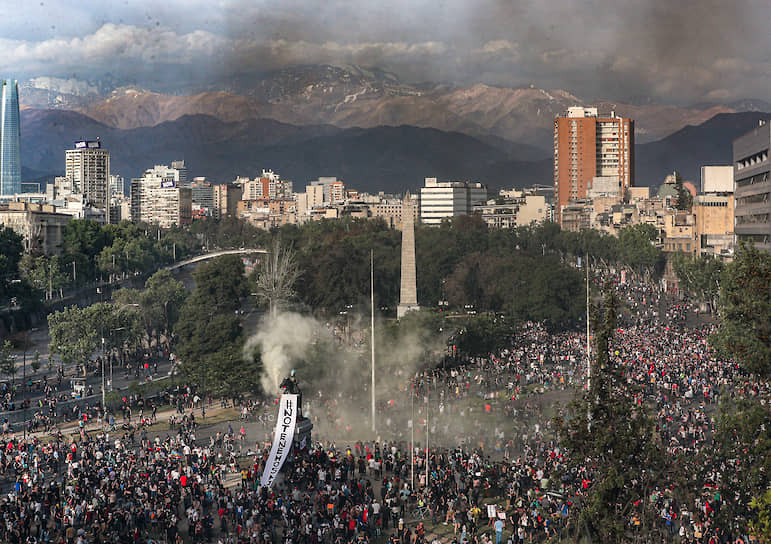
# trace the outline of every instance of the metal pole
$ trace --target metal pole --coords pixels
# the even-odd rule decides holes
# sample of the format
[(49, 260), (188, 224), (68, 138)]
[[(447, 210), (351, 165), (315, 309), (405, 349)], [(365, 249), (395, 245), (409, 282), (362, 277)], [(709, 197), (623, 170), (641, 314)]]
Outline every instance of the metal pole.
[[(588, 254), (587, 252), (585, 265), (586, 269), (586, 343), (587, 365), (587, 394), (589, 394), (591, 389), (591, 359), (590, 336), (589, 309), (589, 265)], [(587, 404), (587, 431), (591, 433), (592, 418), (591, 405), (591, 399)]]
[(585, 267), (586, 265), (586, 345), (587, 367), (587, 391), (591, 390), (591, 359), (590, 336), (589, 307), (590, 300), (589, 281), (589, 261), (587, 253)]
[(430, 394), (430, 385), (427, 380), (426, 410), (426, 461), (425, 465), (426, 481), (426, 490), (429, 485), (429, 437), (430, 429), (429, 416)]
[(101, 338), (102, 346), (101, 374), (102, 374), (101, 378), (102, 396), (102, 409), (104, 415), (106, 411), (105, 406), (105, 376), (104, 367), (105, 345), (105, 341), (104, 337)]
[(23, 385), (24, 397), (25, 397), (23, 401), (24, 405), (24, 439), (26, 442), (27, 430), (27, 404), (26, 402), (28, 393), (26, 388), (27, 384), (26, 375), (26, 359), (27, 345), (29, 337), (28, 331), (25, 337), (24, 344), (23, 367)]
[(411, 472), (411, 492), (414, 492), (414, 453), (415, 449), (414, 440), (415, 416), (414, 411), (414, 403), (415, 391), (414, 382), (413, 382), (410, 393), (411, 395), (411, 444), (410, 452)]
[(376, 412), (375, 381), (375, 324), (374, 301), (374, 254), (371, 248), (371, 412), (372, 430), (374, 434), (376, 431)]

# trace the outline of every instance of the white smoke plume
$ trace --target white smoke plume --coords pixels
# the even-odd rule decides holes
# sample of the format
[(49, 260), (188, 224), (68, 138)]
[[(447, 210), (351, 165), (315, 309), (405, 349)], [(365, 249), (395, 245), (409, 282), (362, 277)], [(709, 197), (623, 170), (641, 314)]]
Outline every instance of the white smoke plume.
[(263, 390), (268, 394), (278, 394), (281, 381), (297, 366), (302, 366), (314, 341), (318, 339), (323, 330), (322, 326), (313, 318), (290, 312), (279, 312), (274, 315), (265, 317), (260, 323), (258, 332), (248, 339), (244, 349), (246, 353), (252, 353), (257, 346), (260, 350), (264, 369), (262, 380)]

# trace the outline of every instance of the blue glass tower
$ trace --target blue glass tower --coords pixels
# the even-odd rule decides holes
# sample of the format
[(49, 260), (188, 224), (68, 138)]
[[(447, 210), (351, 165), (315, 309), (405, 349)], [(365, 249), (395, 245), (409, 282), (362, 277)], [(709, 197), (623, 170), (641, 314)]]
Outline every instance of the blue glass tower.
[(21, 192), (21, 165), (20, 142), (20, 120), (18, 90), (18, 84), (16, 80), (0, 80), (0, 195), (10, 195)]

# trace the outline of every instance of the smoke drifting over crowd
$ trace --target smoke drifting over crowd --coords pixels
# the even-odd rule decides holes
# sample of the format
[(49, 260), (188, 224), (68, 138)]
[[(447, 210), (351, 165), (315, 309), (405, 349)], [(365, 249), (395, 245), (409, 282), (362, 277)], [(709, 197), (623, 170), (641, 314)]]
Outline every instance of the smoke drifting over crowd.
[(457, 84), (485, 83), (512, 86), (532, 84), (544, 88), (562, 88), (586, 97), (625, 100), (642, 97), (664, 102), (769, 98), (771, 38), (765, 26), (771, 17), (770, 3), (759, 0), (720, 1), (686, 0), (675, 3), (597, 0), (557, 3), (545, 0), (530, 2), (448, 0), (442, 3), (400, 0), (385, 3), (368, 0), (352, 4), (338, 0), (319, 4), (305, 0), (261, 1), (232, 0), (225, 2), (171, 2), (163, 7), (146, 1), (108, 8), (95, 2), (81, 2), (63, 18), (48, 4), (13, 11), (0, 25), (4, 57), (0, 62), (0, 71), (96, 79), (107, 75), (150, 85), (161, 67), (183, 85), (215, 80), (227, 87), (227, 78), (249, 76), (295, 64), (357, 64), (393, 71), (408, 82), (436, 81)]
[[(318, 416), (322, 432), (334, 433), (335, 422), (356, 426), (351, 432), (363, 433), (369, 428), (371, 367), (368, 330), (359, 328), (359, 317), (352, 317), (345, 326), (337, 327), (318, 321), (312, 317), (291, 312), (280, 312), (276, 316), (266, 316), (244, 346), (245, 354), (251, 354), (256, 348), (260, 352), (264, 368), (262, 384), (267, 396), (280, 394), (279, 385), (292, 369), (296, 370), (306, 404), (305, 409)], [(437, 365), (445, 340), (442, 335), (413, 329), (384, 332), (384, 324), (378, 322), (376, 366), (376, 393), (379, 404), (396, 405), (396, 398), (403, 408), (408, 402), (411, 381), (417, 372)], [(409, 414), (403, 413), (403, 418), (409, 418)]]

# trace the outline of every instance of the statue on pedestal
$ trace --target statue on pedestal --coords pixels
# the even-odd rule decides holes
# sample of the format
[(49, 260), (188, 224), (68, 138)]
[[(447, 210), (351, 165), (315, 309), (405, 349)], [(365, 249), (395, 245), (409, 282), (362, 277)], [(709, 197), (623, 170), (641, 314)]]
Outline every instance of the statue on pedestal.
[(302, 393), (296, 378), (296, 371), (291, 369), (290, 375), (281, 382), (280, 387), (285, 394), (294, 394), (298, 395), (298, 419), (302, 419), (302, 409), (303, 405), (302, 400)]

